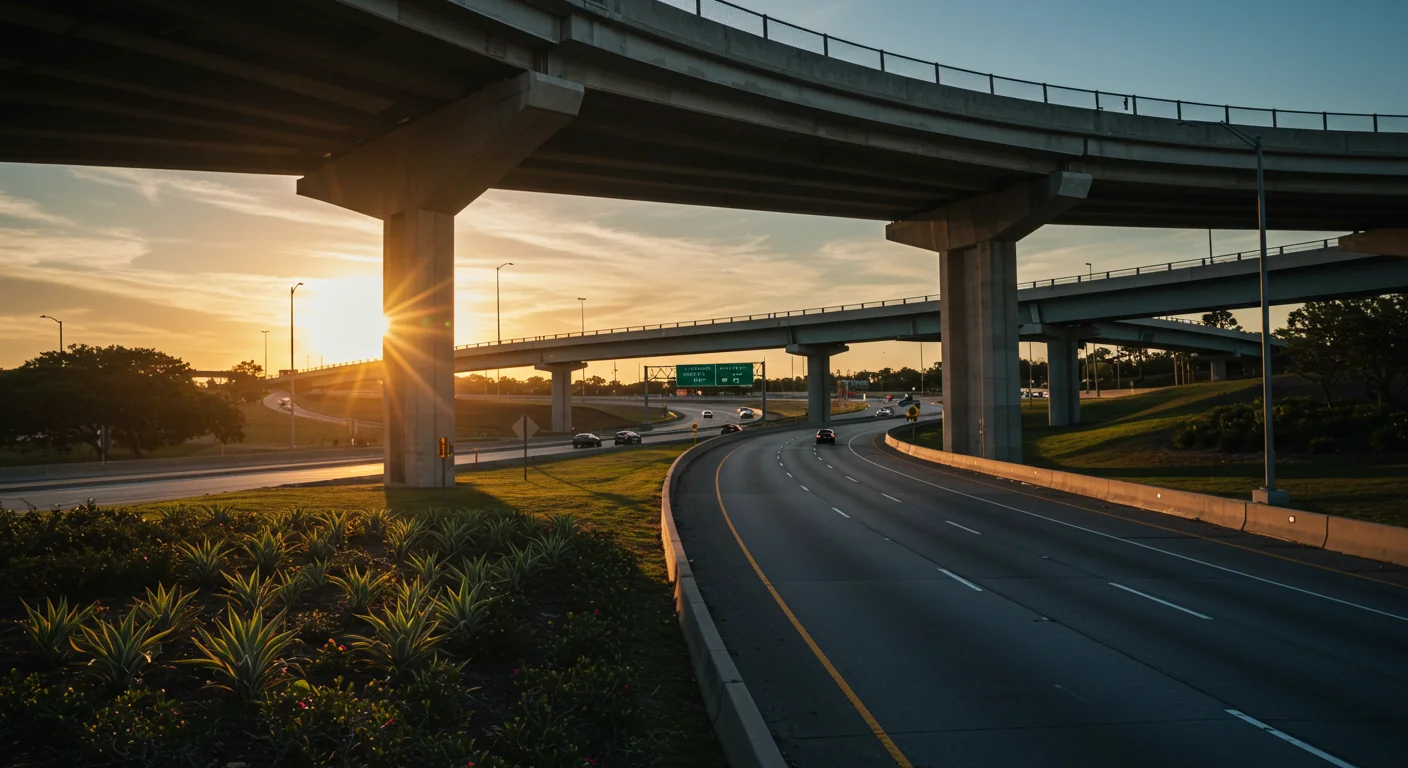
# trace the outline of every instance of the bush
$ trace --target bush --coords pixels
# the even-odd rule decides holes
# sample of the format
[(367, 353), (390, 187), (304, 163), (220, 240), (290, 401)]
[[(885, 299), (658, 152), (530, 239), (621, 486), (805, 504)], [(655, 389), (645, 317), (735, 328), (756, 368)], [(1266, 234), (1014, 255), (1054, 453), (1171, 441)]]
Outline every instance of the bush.
[(1408, 412), (1398, 412), (1389, 415), (1381, 426), (1372, 433), (1369, 443), (1372, 449), (1379, 452), (1397, 451), (1408, 450)]
[[(1277, 448), (1282, 451), (1321, 454), (1341, 449), (1360, 450), (1367, 447), (1382, 451), (1408, 449), (1408, 413), (1386, 412), (1375, 406), (1363, 404), (1326, 406), (1323, 402), (1303, 397), (1292, 397), (1276, 402), (1274, 409)], [(1224, 452), (1259, 451), (1263, 442), (1263, 412), (1260, 399), (1252, 402), (1218, 406), (1199, 416), (1186, 420), (1172, 434), (1172, 444), (1176, 449), (1213, 448)]]

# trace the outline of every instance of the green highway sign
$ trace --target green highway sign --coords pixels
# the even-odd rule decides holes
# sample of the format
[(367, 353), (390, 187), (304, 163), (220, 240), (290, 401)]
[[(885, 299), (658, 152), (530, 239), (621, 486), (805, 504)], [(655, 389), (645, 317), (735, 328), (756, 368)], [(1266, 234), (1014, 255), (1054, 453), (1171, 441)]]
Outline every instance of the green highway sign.
[(693, 388), (723, 386), (751, 386), (754, 382), (754, 367), (752, 363), (729, 363), (727, 364), (696, 364), (675, 366), (676, 373), (675, 380), (679, 388)]
[(746, 386), (751, 387), (754, 382), (753, 363), (740, 363), (738, 364), (720, 364), (716, 365), (717, 373), (717, 382), (719, 386)]
[(716, 366), (712, 364), (699, 364), (695, 365), (676, 365), (676, 386), (683, 388), (708, 387), (716, 386)]

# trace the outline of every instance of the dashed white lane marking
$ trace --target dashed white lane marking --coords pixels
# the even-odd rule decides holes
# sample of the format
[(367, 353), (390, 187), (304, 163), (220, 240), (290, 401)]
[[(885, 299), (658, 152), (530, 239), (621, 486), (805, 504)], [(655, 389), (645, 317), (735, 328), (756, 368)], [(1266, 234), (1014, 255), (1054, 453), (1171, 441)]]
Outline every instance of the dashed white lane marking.
[(944, 568), (936, 569), (953, 579), (961, 583), (978, 592), (983, 592), (982, 588)]
[(803, 485), (802, 484), (801, 489), (805, 492), (810, 492), (810, 489)]
[(1167, 601), (1111, 581), (1109, 584), (1114, 587), (1164, 605), (1205, 620), (1211, 620), (1211, 617)]
[(1227, 709), (1226, 712), (1264, 731), (1318, 757), (1327, 762), (1340, 768), (1356, 768), (1353, 765), (1272, 727), (1235, 709)]
[(839, 514), (844, 517), (849, 519), (851, 515), (849, 515), (837, 508), (833, 507), (832, 509)]
[(828, 469), (834, 469), (834, 467), (832, 465), (828, 464), (827, 465)]
[(882, 496), (891, 500), (898, 503), (904, 503), (899, 499), (894, 497), (887, 494), (882, 493)]
[(951, 525), (961, 529), (977, 535), (981, 535), (980, 532), (952, 521), (944, 521)]
[(968, 499), (985, 503), (1025, 515), (1126, 544), (1243, 577), (1260, 582), (1400, 621), (1408, 622), (1408, 616), (1399, 615), (1252, 574), (1114, 535), (1085, 527), (981, 497), (971, 495), (955, 489), (917, 477), (883, 465), (859, 455), (853, 447), (854, 436), (848, 443), (848, 448), (857, 458), (881, 469)]
[(786, 473), (789, 478), (793, 477), (793, 476), (790, 472), (786, 472)]

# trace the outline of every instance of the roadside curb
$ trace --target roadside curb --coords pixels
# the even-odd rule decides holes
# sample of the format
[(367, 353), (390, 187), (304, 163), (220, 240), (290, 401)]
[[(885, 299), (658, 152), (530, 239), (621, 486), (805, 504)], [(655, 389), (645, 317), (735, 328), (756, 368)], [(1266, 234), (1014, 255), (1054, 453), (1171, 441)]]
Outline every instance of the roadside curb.
[(1306, 546), (1404, 566), (1408, 566), (1408, 529), (1377, 523), (1196, 493), (950, 453), (905, 442), (887, 430), (885, 444), (899, 452), (921, 460), (1154, 512), (1198, 520), (1223, 527), (1292, 542)]
[(727, 649), (696, 584), (675, 523), (671, 498), (680, 473), (700, 456), (715, 448), (727, 446), (752, 436), (752, 432), (740, 432), (713, 438), (681, 454), (667, 472), (663, 483), (661, 505), (661, 534), (669, 580), (674, 583), (676, 610), (708, 717), (728, 763), (734, 768), (788, 768), (786, 763)]

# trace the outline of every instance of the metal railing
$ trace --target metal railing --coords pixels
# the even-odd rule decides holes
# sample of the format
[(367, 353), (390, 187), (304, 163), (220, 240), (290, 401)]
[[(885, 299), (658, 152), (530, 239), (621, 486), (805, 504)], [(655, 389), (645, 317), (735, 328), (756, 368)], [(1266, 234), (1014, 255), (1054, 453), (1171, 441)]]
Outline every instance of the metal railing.
[[(915, 304), (938, 300), (938, 293), (919, 296), (764, 313), (743, 314), (669, 323), (639, 325), (513, 338), (500, 341), (489, 341), (455, 346), (455, 350), (478, 349), (520, 343), (591, 337), (609, 334), (703, 326), (725, 323), (787, 318), (856, 310)], [(1112, 270), (1019, 283), (1019, 288), (1033, 288), (1082, 283), (1114, 278), (1173, 271), (1179, 269), (1259, 259), (1259, 249), (1116, 270)], [(1336, 238), (1290, 244), (1268, 248), (1268, 256), (1335, 247)], [(379, 357), (299, 370), (300, 374), (381, 361)]]
[(854, 42), (778, 20), (723, 0), (658, 0), (703, 18), (768, 39), (825, 56), (886, 72), (948, 86), (1052, 104), (1181, 120), (1216, 122), (1262, 127), (1371, 132), (1408, 133), (1408, 115), (1353, 113), (1257, 108), (1160, 98), (1080, 88), (994, 75), (910, 57)]

